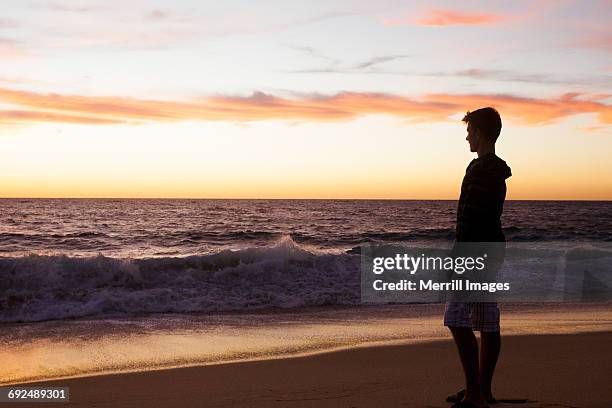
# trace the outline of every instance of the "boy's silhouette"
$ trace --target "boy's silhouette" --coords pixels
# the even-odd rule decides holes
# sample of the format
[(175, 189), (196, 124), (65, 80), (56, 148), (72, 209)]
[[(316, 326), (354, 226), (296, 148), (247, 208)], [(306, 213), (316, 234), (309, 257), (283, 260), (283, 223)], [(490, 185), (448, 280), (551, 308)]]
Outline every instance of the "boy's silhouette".
[[(467, 113), (463, 119), (467, 124), (467, 139), (471, 151), (479, 155), (468, 166), (462, 183), (457, 215), (456, 242), (504, 242), (505, 238), (501, 225), (501, 218), (506, 192), (505, 180), (512, 175), (510, 169), (495, 153), (495, 144), (501, 130), (502, 125), (499, 113), (490, 106)], [(499, 310), (495, 302), (473, 302), (469, 303), (449, 302), (446, 307), (444, 324), (449, 327), (456, 344), (465, 375), (466, 388), (447, 398), (449, 402), (457, 401), (452, 407), (486, 407), (488, 403), (495, 403), (491, 388), (492, 378), (499, 355), (501, 344), (499, 325)], [(474, 330), (481, 331), (481, 342), (480, 357)]]

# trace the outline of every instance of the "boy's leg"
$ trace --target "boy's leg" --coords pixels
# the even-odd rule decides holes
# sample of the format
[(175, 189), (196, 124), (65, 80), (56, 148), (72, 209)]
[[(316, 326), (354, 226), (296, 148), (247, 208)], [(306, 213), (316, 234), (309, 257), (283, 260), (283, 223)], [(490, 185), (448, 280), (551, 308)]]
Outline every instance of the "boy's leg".
[(480, 331), (481, 335), (480, 370), (480, 382), (482, 395), (489, 400), (493, 399), (491, 386), (493, 377), (501, 346), (500, 327), (500, 312), (496, 302), (478, 302), (473, 304), (474, 305), (472, 317), (472, 327)]
[(465, 327), (449, 327), (452, 334), (459, 353), (465, 376), (466, 384), (466, 391), (464, 400), (471, 402), (477, 405), (483, 405), (484, 399), (481, 390), (479, 370), (479, 357), (477, 340), (471, 328)]
[(481, 332), (481, 342), (480, 365), (480, 385), (482, 393), (485, 399), (489, 400), (493, 399), (492, 390), (492, 379), (501, 348), (501, 340), (500, 331), (494, 332)]

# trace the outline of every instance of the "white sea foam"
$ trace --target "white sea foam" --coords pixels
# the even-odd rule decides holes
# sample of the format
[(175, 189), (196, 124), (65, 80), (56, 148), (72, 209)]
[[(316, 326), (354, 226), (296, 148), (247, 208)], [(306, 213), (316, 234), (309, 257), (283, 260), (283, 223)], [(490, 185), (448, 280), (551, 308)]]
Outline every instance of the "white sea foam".
[(155, 313), (172, 312), (176, 313), (245, 310), (268, 308), (289, 308), (335, 304), (354, 304), (359, 302), (359, 255), (318, 253), (304, 249), (285, 236), (273, 245), (232, 251), (228, 250), (209, 255), (174, 258), (120, 259), (105, 257), (30, 256), (0, 259), (0, 322), (26, 322), (100, 315)]
[[(95, 316), (129, 316), (153, 313), (184, 313), (242, 311), (278, 308), (282, 309), (330, 305), (353, 305), (361, 303), (361, 258), (358, 252), (323, 251), (297, 244), (287, 235), (272, 244), (235, 250), (226, 249), (212, 254), (194, 256), (150, 258), (74, 257), (62, 255), (45, 256), (37, 255), (0, 258), (0, 322), (27, 322)], [(603, 251), (593, 246), (570, 243), (549, 244), (515, 243), (506, 252), (506, 260), (498, 276), (500, 281), (511, 280), (518, 301), (609, 300), (612, 289), (611, 248)], [(405, 245), (415, 248), (413, 243)]]

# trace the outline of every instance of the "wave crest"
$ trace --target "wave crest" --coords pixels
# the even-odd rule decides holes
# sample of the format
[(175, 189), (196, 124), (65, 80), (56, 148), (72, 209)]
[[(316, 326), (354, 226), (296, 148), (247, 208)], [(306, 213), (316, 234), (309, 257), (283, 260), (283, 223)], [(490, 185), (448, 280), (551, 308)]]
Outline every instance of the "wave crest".
[(0, 259), (0, 322), (25, 322), (104, 315), (130, 315), (148, 313), (179, 313), (245, 310), (269, 308), (288, 308), (337, 304), (355, 304), (359, 302), (359, 257), (349, 254), (316, 253), (298, 245), (287, 235), (268, 247), (254, 247), (236, 251), (226, 250), (211, 255), (139, 259), (123, 259), (100, 256), (83, 258), (63, 256), (40, 256), (34, 255)]

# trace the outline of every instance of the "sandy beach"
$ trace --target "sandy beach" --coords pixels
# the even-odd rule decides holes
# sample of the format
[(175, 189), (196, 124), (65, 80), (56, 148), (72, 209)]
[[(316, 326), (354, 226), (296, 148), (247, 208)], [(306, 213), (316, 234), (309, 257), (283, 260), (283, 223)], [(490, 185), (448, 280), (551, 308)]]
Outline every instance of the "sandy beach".
[[(365, 347), (291, 358), (96, 376), (43, 382), (28, 385), (69, 386), (71, 396), (70, 406), (79, 407), (383, 407), (446, 407), (445, 396), (462, 385), (462, 374), (452, 341), (438, 340), (429, 343)], [(497, 406), (548, 407), (609, 407), (612, 400), (612, 391), (609, 386), (612, 372), (612, 354), (608, 351), (612, 340), (612, 331), (574, 334), (505, 336), (494, 389), (498, 399), (529, 399), (528, 404), (503, 403)]]

